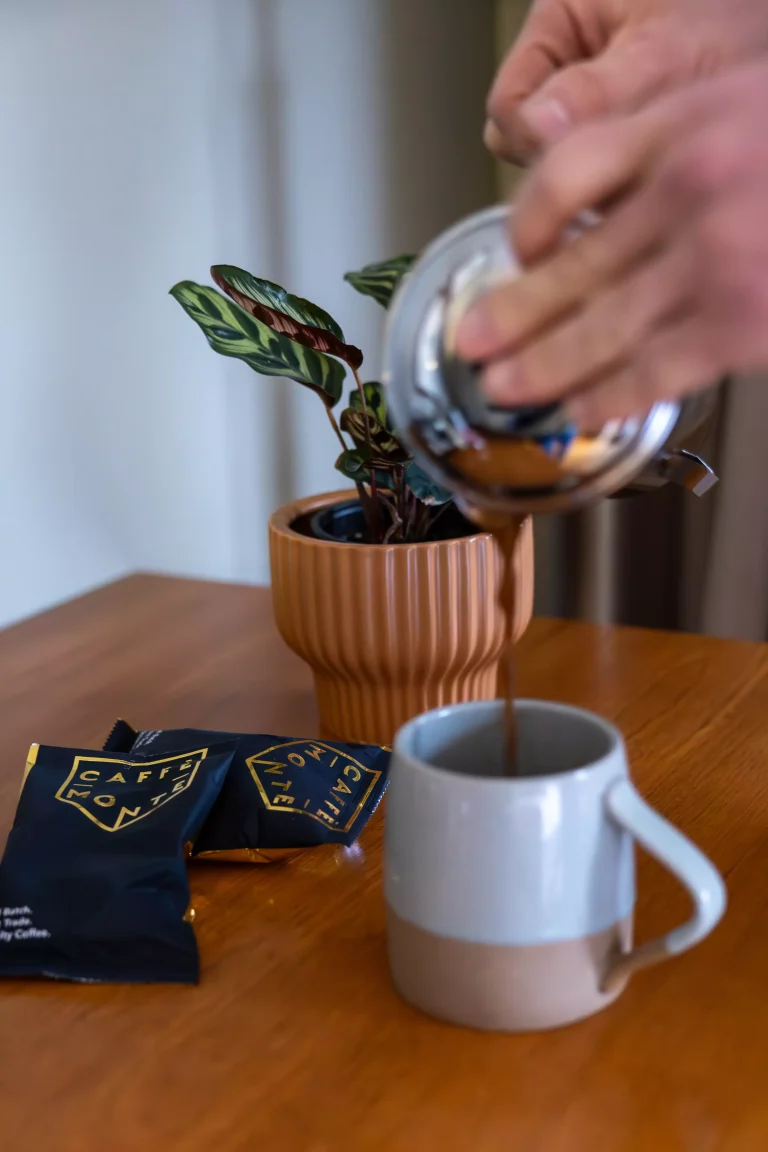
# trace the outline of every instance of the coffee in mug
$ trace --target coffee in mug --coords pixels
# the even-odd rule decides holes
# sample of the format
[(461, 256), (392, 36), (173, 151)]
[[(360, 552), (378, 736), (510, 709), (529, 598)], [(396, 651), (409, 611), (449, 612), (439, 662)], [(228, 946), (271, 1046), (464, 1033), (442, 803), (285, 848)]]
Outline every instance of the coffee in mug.
[[(619, 730), (594, 714), (554, 702), (516, 701), (518, 775), (508, 776), (503, 701), (472, 702), (438, 709), (411, 720), (398, 733), (394, 744), (385, 832), (385, 887), (389, 962), (394, 984), (407, 1001), (437, 1017), (476, 1028), (524, 1031), (557, 1027), (587, 1016), (613, 1002), (635, 970), (688, 949), (710, 933), (727, 905), (723, 880), (712, 864), (687, 838), (643, 801), (630, 782), (625, 746)], [(695, 910), (691, 920), (656, 940), (633, 948), (632, 929), (635, 898), (634, 841), (663, 863), (690, 890)]]

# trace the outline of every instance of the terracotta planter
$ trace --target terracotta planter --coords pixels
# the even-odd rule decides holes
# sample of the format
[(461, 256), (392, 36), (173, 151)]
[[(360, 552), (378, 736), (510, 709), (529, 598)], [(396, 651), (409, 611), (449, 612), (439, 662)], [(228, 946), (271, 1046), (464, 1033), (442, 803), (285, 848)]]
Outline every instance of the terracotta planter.
[[(276, 511), (269, 522), (271, 573), (276, 623), (285, 641), (313, 670), (323, 735), (345, 740), (389, 744), (398, 727), (416, 714), (443, 704), (496, 697), (498, 662), (503, 640), (503, 621), (495, 597), (502, 563), (493, 539), (484, 533), (453, 540), (409, 545), (375, 546), (313, 539), (293, 529), (296, 520), (355, 495), (347, 491), (301, 499)], [(521, 533), (516, 561), (519, 584), (516, 633), (521, 636), (531, 618), (533, 599), (533, 530), (529, 520)]]

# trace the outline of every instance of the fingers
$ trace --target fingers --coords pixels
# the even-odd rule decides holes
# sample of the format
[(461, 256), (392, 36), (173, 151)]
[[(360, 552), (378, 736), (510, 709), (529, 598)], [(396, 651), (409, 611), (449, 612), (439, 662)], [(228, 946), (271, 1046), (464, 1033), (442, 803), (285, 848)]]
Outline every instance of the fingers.
[(662, 217), (650, 193), (632, 200), (566, 245), (549, 259), (535, 266), (515, 280), (490, 292), (479, 301), (457, 328), (457, 350), (468, 362), (481, 363), (516, 349), (556, 321), (583, 304), (650, 253), (663, 239)]
[(559, 245), (565, 229), (582, 213), (614, 200), (638, 183), (656, 151), (663, 128), (654, 117), (644, 115), (603, 122), (579, 129), (557, 145), (541, 160), (520, 189), (510, 221), (512, 246), (517, 255), (524, 264), (532, 263), (553, 250)]
[[(489, 117), (486, 122), (483, 133), (483, 141), (487, 149), (499, 159), (524, 166), (535, 157), (539, 147), (531, 141), (529, 144), (516, 143), (512, 146), (508, 137), (493, 119)], [(549, 115), (553, 121), (551, 128), (548, 133), (549, 137), (553, 142), (567, 131), (570, 126), (569, 122), (556, 105), (545, 111), (542, 115)]]
[(562, 0), (544, 0), (535, 7), (520, 37), (499, 70), (487, 104), (491, 125), (485, 130), (488, 148), (503, 159), (525, 162), (578, 126), (595, 119), (638, 111), (660, 95), (694, 78), (697, 68), (692, 40), (686, 28), (672, 21), (640, 21), (629, 27), (626, 17), (615, 16), (612, 22), (592, 25), (585, 15)]
[(563, 135), (567, 127), (574, 127), (602, 117), (631, 113), (644, 107), (655, 98), (688, 77), (692, 67), (681, 38), (639, 29), (628, 29), (618, 33), (608, 48), (593, 59), (573, 64), (555, 72), (519, 110), (518, 117), (531, 138), (540, 146), (548, 147)]
[(516, 356), (495, 361), (484, 371), (483, 389), (495, 403), (513, 406), (543, 404), (560, 398), (598, 379), (640, 353), (650, 335), (672, 315), (681, 313), (689, 302), (692, 290), (690, 283), (692, 264), (684, 248), (678, 248), (645, 264), (633, 275), (600, 296), (584, 309), (526, 348)]
[(537, 260), (557, 246), (565, 229), (582, 213), (614, 202), (642, 182), (652, 182), (657, 168), (678, 148), (678, 141), (691, 138), (697, 127), (711, 136), (715, 121), (722, 116), (714, 93), (705, 85), (693, 85), (685, 92), (660, 99), (641, 112), (593, 123), (575, 130), (554, 146), (539, 162), (520, 189), (511, 218), (511, 238), (515, 252), (524, 264)]
[(485, 141), (490, 150), (503, 159), (523, 164), (539, 150), (542, 140), (542, 128), (547, 139), (555, 139), (559, 131), (570, 127), (567, 117), (563, 119), (557, 107), (539, 112), (539, 129), (520, 115), (521, 106), (538, 92), (559, 69), (582, 58), (584, 54), (586, 37), (582, 34), (577, 17), (571, 15), (564, 0), (538, 0), (526, 21), (521, 32), (500, 68), (491, 90), (487, 107), (489, 119), (485, 134)]
[(532, 109), (527, 112), (516, 109), (514, 114), (499, 120), (489, 117), (484, 128), (483, 138), (486, 148), (499, 159), (524, 166), (538, 154), (543, 147), (551, 145), (566, 134), (573, 126), (566, 109), (556, 100), (534, 100)]
[(570, 401), (568, 406), (570, 414), (579, 427), (599, 428), (609, 419), (644, 415), (656, 401), (679, 399), (708, 385), (725, 371), (725, 365), (713, 358), (705, 326), (700, 320), (691, 316), (677, 320), (653, 335), (637, 359), (605, 377)]

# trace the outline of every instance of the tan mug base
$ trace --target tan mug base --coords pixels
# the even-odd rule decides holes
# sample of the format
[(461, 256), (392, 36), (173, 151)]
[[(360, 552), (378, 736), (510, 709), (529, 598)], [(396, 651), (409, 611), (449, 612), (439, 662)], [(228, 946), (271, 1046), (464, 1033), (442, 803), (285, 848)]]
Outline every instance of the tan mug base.
[(429, 1014), (449, 1022), (478, 1029), (519, 1032), (556, 1028), (589, 1016), (610, 1004), (623, 991), (623, 983), (605, 993), (600, 986), (611, 961), (632, 947), (632, 916), (625, 918), (603, 932), (567, 941), (523, 946), (474, 943), (435, 935), (402, 919), (387, 906), (387, 942), (390, 968), (394, 985), (406, 1001)]

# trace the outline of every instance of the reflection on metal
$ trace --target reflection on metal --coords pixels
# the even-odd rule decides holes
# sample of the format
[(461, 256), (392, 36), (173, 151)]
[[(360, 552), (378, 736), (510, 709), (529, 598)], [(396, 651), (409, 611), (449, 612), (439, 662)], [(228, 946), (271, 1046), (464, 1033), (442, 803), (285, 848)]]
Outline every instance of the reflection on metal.
[[(461, 320), (476, 299), (497, 284), (508, 282), (520, 274), (520, 265), (508, 242), (510, 207), (501, 205), (473, 214), (439, 236), (423, 252), (399, 286), (388, 312), (382, 377), (392, 418), (402, 441), (430, 476), (453, 494), (462, 509), (509, 515), (577, 510), (625, 489), (642, 490), (675, 480), (696, 491), (711, 485), (713, 474), (701, 460), (681, 452), (683, 435), (701, 419), (700, 405), (676, 400), (654, 402), (646, 413), (610, 420), (596, 426), (573, 424), (566, 405), (558, 403), (534, 407), (510, 407), (494, 403), (485, 392), (479, 367), (463, 361), (456, 352), (456, 331)], [(577, 220), (563, 235), (565, 245), (596, 222), (592, 215)]]

